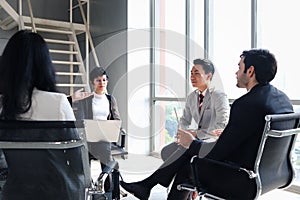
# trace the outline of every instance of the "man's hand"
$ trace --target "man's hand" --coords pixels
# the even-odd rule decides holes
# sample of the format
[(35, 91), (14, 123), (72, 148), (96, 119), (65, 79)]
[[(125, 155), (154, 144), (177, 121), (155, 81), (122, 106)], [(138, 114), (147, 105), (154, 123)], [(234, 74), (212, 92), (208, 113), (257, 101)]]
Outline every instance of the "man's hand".
[(218, 138), (220, 136), (224, 129), (216, 129), (212, 131), (212, 134), (216, 135)]
[(191, 133), (196, 139), (197, 137), (197, 130), (187, 130), (187, 132)]
[(181, 145), (186, 148), (190, 148), (189, 147), (193, 140), (195, 140), (195, 138), (192, 133), (188, 132), (190, 131), (181, 130), (183, 129), (178, 129), (176, 139), (177, 137), (177, 139), (176, 143)]

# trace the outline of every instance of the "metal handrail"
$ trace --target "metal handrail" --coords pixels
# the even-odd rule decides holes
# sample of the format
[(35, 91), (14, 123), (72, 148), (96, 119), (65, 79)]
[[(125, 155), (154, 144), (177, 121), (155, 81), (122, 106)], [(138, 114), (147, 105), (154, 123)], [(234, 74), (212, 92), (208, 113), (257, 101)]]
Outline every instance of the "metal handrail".
[(31, 20), (32, 30), (34, 32), (36, 32), (36, 29), (33, 16), (33, 13), (30, 0), (27, 0), (29, 11)]
[(87, 32), (88, 39), (91, 49), (94, 59), (96, 66), (98, 67), (100, 66), (97, 55), (96, 54), (94, 46), (91, 35), (89, 31), (89, 26), (88, 28), (87, 20), (84, 14), (84, 12), (81, 1), (79, 0), (78, 0), (78, 4), (80, 9), (81, 14), (86, 30), (86, 34)]
[(1, 148), (4, 149), (65, 149), (74, 148), (82, 146), (84, 146), (84, 142), (81, 138), (80, 140), (73, 140), (57, 142), (15, 142), (17, 141), (11, 142), (7, 141), (5, 142), (1, 141), (0, 144)]

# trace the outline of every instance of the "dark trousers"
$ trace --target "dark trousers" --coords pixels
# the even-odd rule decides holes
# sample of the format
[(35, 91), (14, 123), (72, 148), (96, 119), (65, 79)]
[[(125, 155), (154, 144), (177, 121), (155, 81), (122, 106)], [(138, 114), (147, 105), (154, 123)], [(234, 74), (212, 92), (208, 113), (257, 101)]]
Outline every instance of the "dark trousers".
[(175, 177), (171, 190), (168, 196), (168, 200), (179, 200), (181, 199), (186, 200), (188, 196), (189, 192), (187, 191), (181, 191), (177, 190), (177, 186), (178, 184), (187, 183), (192, 184), (193, 179), (192, 178), (192, 171), (190, 163), (190, 159), (191, 159), (193, 155), (190, 155), (188, 150), (178, 149), (165, 161), (163, 165), (150, 176), (149, 179), (152, 183), (157, 184), (157, 183), (165, 187), (168, 187), (171, 183), (174, 177)]
[[(109, 142), (88, 142), (89, 158), (90, 161), (94, 159), (100, 161), (100, 163), (102, 170), (106, 167), (109, 162), (113, 160), (111, 153), (111, 143)], [(113, 178), (111, 174), (107, 177), (107, 178), (105, 182), (104, 188), (106, 192), (112, 191), (114, 189), (113, 186)], [(116, 167), (116, 170), (118, 170), (118, 164)]]

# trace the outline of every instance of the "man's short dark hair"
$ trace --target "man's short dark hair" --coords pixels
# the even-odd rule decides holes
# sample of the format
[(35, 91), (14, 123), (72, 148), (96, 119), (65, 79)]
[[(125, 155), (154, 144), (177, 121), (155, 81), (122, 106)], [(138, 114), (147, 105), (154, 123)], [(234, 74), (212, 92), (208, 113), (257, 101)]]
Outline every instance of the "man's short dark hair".
[(259, 83), (264, 84), (271, 82), (274, 78), (277, 72), (277, 62), (274, 55), (267, 50), (265, 49), (251, 49), (253, 50), (243, 51), (243, 52), (240, 56), (240, 57), (244, 57), (244, 61), (245, 67), (244, 74), (248, 70), (250, 66), (253, 66), (255, 70), (256, 79)]
[(213, 64), (210, 60), (206, 59), (202, 59), (198, 58), (200, 59), (195, 59), (193, 62), (194, 65), (202, 65), (205, 72), (205, 74), (212, 73), (210, 74), (214, 75), (215, 69)]

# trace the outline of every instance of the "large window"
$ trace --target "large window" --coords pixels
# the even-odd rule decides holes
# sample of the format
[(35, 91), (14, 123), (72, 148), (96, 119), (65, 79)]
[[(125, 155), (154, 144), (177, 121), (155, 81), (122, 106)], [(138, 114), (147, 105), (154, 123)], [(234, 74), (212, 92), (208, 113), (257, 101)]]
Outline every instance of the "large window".
[[(128, 92), (127, 96), (128, 102), (128, 113), (127, 117), (128, 129), (128, 138), (127, 142), (128, 150), (131, 153), (146, 154), (150, 152), (149, 145), (151, 139), (150, 128), (150, 70), (150, 29), (150, 0), (130, 0), (128, 3), (128, 37), (127, 42), (128, 48), (127, 55), (128, 63), (127, 61), (128, 71), (127, 75), (128, 81)], [(121, 116), (122, 120), (125, 117)]]
[[(159, 152), (162, 147), (166, 144), (174, 141), (175, 136), (178, 124), (177, 120), (181, 117), (187, 94), (193, 90), (189, 80), (189, 73), (192, 65), (192, 61), (197, 58), (203, 58), (205, 54), (204, 45), (204, 0), (193, 0), (187, 1), (175, 0), (156, 0), (154, 8), (154, 25), (155, 29), (154, 33), (154, 55), (153, 62), (155, 63), (153, 79), (155, 83), (154, 85), (153, 104), (154, 110), (152, 119), (154, 119), (152, 132), (155, 133), (153, 138), (152, 149), (155, 152)], [(178, 118), (174, 115), (176, 110)]]
[[(149, 4), (150, 26), (150, 57), (149, 74), (144, 74), (140, 77), (149, 75), (150, 84), (143, 89), (149, 92), (149, 98), (146, 97), (146, 92), (142, 93), (145, 106), (149, 102), (150, 108), (147, 112), (151, 128), (148, 135), (150, 136), (149, 152), (159, 152), (162, 146), (172, 141), (178, 125), (174, 110), (175, 107), (179, 118), (181, 116), (184, 106), (186, 97), (192, 90), (189, 79), (193, 59), (200, 57), (207, 57), (215, 63), (216, 73), (213, 80), (213, 84), (226, 92), (228, 97), (233, 100), (243, 95), (246, 91), (236, 87), (236, 80), (235, 73), (238, 68), (239, 57), (243, 50), (248, 50), (252, 48), (266, 48), (275, 54), (278, 61), (278, 73), (272, 84), (287, 93), (295, 105), (296, 111), (300, 112), (300, 93), (297, 88), (297, 82), (300, 69), (297, 65), (298, 51), (300, 44), (300, 30), (297, 25), (300, 18), (298, 10), (300, 6), (300, 1), (296, 0), (277, 1), (271, 0), (251, 0), (247, 1), (235, 0), (220, 1), (216, 0), (149, 0)], [(299, 136), (293, 154), (294, 165), (300, 178), (300, 138)], [(128, 2), (136, 2), (135, 8), (141, 7), (140, 2), (146, 1), (134, 0)], [(133, 18), (141, 20), (143, 15), (139, 12)], [(135, 59), (140, 60), (144, 56), (139, 56), (131, 59), (132, 67)], [(142, 120), (138, 116), (134, 116), (138, 120)], [(300, 185), (299, 177), (296, 184)]]
[(177, 127), (177, 122), (174, 116), (174, 108), (182, 110), (178, 103), (178, 99), (183, 99), (186, 95), (186, 36), (186, 6), (185, 1), (179, 0), (155, 0), (154, 9), (155, 16), (153, 26), (154, 42), (153, 63), (154, 61), (153, 74), (154, 88), (152, 105), (154, 110), (152, 120), (153, 118), (152, 131), (154, 134), (152, 146), (152, 150), (155, 152), (159, 152), (162, 146), (169, 142), (173, 141), (174, 131)]
[(226, 93), (230, 99), (236, 99), (247, 91), (236, 87), (236, 79), (235, 73), (238, 69), (239, 57), (243, 50), (251, 49), (251, 1), (230, 0), (220, 1), (215, 0), (210, 3), (210, 16), (209, 49), (209, 57), (214, 62), (216, 69), (219, 73), (221, 78), (222, 84)]
[(291, 99), (298, 100), (300, 99), (300, 93), (298, 87), (294, 87), (298, 84), (298, 79), (300, 72), (300, 67), (297, 67), (299, 53), (300, 39), (300, 31), (299, 26), (295, 25), (299, 23), (300, 15), (299, 9), (300, 7), (300, 1), (296, 0), (277, 1), (268, 0), (258, 1), (258, 42), (257, 47), (266, 48), (275, 54), (278, 62), (278, 73), (272, 83), (285, 92)]
[[(269, 0), (264, 0), (262, 1), (258, 1), (258, 21), (257, 25), (258, 29), (257, 41), (258, 41), (257, 47), (265, 48), (268, 49), (275, 54), (278, 64), (278, 71), (273, 83), (277, 87), (285, 92), (292, 100), (300, 100), (300, 93), (298, 87), (297, 88), (300, 69), (298, 66), (298, 61), (300, 41), (299, 34), (300, 36), (300, 30), (298, 25), (300, 17), (299, 9), (300, 7), (300, 1), (296, 0), (277, 1)], [(298, 139), (295, 145), (295, 149), (293, 153), (293, 157), (297, 175), (296, 185), (300, 186), (300, 138), (298, 135)], [(299, 104), (295, 108), (299, 113)]]

